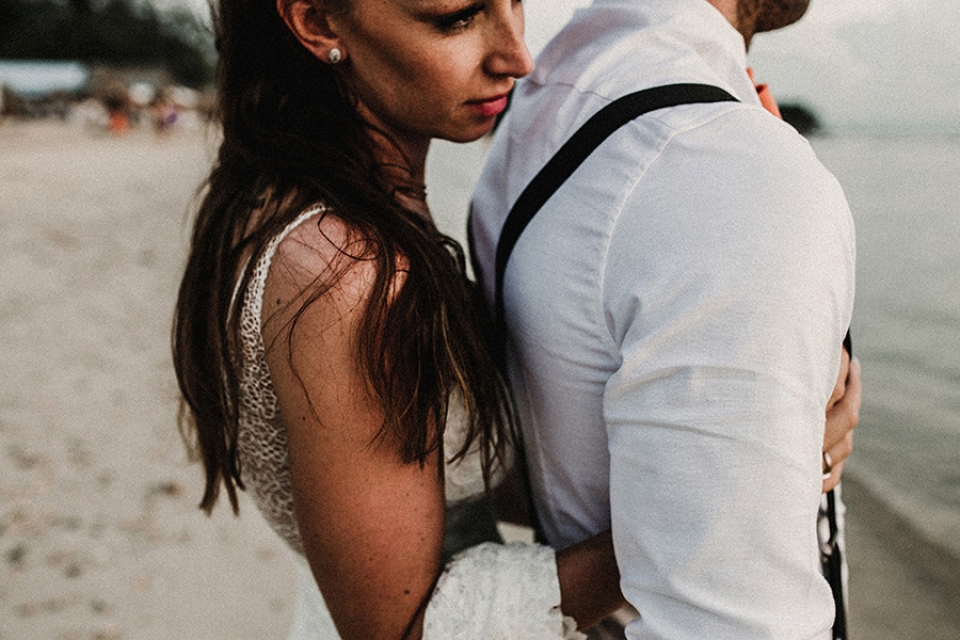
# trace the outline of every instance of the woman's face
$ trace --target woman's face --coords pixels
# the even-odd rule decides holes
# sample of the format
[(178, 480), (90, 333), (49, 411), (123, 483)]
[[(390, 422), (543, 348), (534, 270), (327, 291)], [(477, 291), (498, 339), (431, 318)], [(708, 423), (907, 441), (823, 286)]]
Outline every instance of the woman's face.
[(533, 63), (523, 41), (523, 9), (520, 0), (352, 0), (350, 12), (328, 18), (340, 41), (345, 57), (339, 70), (358, 97), (362, 115), (374, 125), (382, 128), (410, 152), (434, 137), (463, 142), (477, 139), (492, 128), (496, 116), (506, 108), (507, 96), (516, 79), (532, 71)]

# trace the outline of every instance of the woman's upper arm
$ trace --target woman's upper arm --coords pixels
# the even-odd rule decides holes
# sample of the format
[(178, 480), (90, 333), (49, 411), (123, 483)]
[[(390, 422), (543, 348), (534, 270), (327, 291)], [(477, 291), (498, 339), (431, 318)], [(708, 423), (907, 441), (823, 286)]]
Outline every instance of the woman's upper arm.
[[(282, 242), (271, 267), (264, 294), (263, 333), (269, 367), (288, 438), (294, 506), (306, 556), (342, 638), (400, 638), (413, 620), (413, 637), (419, 637), (422, 610), (439, 571), (444, 519), (444, 503), (439, 454), (432, 454), (424, 465), (403, 463), (392, 438), (377, 438), (384, 417), (358, 366), (357, 331), (375, 273), (374, 261), (350, 259), (332, 249), (314, 225), (303, 224)], [(319, 275), (339, 260), (343, 269), (332, 289), (304, 307), (295, 323), (291, 322), (304, 303), (303, 291), (310, 291)]]

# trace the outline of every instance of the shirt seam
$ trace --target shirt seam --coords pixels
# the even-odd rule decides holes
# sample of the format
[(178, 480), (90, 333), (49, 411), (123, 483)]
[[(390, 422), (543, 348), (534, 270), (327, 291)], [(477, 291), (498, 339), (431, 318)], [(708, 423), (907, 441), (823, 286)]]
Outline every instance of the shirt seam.
[[(659, 123), (664, 130), (664, 135), (660, 147), (638, 174), (628, 189), (624, 190), (619, 205), (611, 216), (604, 243), (599, 271), (600, 282), (598, 299), (599, 305), (599, 315), (605, 328), (604, 336), (608, 343), (606, 347), (620, 359), (619, 350), (620, 346), (607, 315), (605, 302), (607, 289), (609, 253), (615, 233), (625, 212), (627, 204), (648, 172), (659, 162), (665, 152), (677, 139), (686, 134), (695, 132), (743, 108), (752, 107), (738, 101), (722, 103), (728, 108), (692, 126), (680, 128), (666, 121), (661, 115), (649, 114), (651, 119)], [(692, 103), (676, 106), (680, 107), (706, 106), (718, 103)], [(638, 126), (638, 118), (629, 122), (624, 128)]]

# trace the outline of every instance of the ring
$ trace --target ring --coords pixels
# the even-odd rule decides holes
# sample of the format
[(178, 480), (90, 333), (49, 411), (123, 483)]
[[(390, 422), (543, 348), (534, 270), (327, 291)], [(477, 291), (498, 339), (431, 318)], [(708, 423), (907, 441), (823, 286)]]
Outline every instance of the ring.
[(833, 465), (831, 455), (827, 452), (822, 452), (823, 468), (823, 474), (822, 479), (826, 480), (830, 478), (832, 473), (832, 467)]

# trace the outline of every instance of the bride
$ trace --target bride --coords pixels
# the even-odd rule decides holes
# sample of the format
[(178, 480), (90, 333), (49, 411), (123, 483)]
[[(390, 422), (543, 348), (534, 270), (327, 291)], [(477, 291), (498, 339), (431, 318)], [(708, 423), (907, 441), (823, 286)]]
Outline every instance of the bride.
[(224, 138), (199, 212), (177, 306), (174, 349), (177, 373), (190, 415), (186, 427), (207, 469), (203, 509), (212, 510), (222, 484), (235, 510), (237, 489), (247, 489), (270, 524), (303, 561), (304, 574), (293, 636), (319, 638), (576, 638), (574, 618), (584, 629), (622, 604), (609, 534), (558, 553), (539, 545), (475, 544), (449, 562), (444, 544), (446, 508), (474, 505), (470, 543), (497, 537), (479, 498), (501, 480), (507, 467), (510, 425), (507, 395), (482, 342), (479, 301), (465, 276), (462, 250), (435, 228), (425, 201), (424, 166), (431, 138), (471, 142), (490, 131), (514, 84), (534, 66), (522, 40), (522, 4), (513, 0), (222, 0), (215, 18), (220, 56), (218, 102)]

